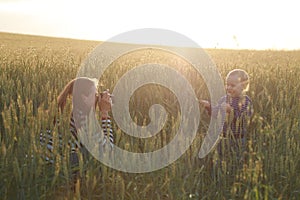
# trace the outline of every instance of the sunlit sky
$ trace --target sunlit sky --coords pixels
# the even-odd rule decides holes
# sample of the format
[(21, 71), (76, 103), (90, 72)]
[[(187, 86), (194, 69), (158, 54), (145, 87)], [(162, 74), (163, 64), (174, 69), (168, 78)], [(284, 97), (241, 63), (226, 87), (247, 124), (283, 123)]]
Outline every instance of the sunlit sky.
[(147, 1), (139, 0), (128, 0), (124, 1), (108, 0), (105, 1), (95, 0), (0, 0), (0, 32), (8, 32), (70, 38), (105, 41), (119, 34), (136, 29), (147, 28), (155, 28), (166, 29), (177, 32), (184, 35), (194, 41), (200, 46), (206, 48), (262, 49), (300, 49), (300, 19), (299, 4), (297, 0), (194, 0), (177, 1), (175, 0), (151, 0)]

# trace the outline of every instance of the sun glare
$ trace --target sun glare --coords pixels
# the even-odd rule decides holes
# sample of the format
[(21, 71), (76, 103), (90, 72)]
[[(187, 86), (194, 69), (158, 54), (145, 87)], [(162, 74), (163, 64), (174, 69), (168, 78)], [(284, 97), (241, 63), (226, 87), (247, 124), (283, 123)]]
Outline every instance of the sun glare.
[(171, 30), (182, 34), (189, 37), (203, 47), (214, 48), (287, 49), (300, 49), (300, 33), (296, 25), (299, 18), (299, 13), (294, 1), (290, 0), (284, 1), (269, 2), (256, 0), (247, 2), (242, 2), (233, 0), (225, 1), (219, 1), (215, 0), (196, 3), (197, 2), (190, 2), (185, 4), (171, 1), (162, 1), (154, 0), (147, 3), (134, 0), (129, 2), (112, 0), (108, 2), (88, 0), (84, 1), (67, 1), (54, 0), (50, 1), (26, 0), (17, 0), (15, 1), (2, 1), (0, 4), (0, 31), (52, 36), (104, 41), (118, 34), (140, 28), (159, 28)]

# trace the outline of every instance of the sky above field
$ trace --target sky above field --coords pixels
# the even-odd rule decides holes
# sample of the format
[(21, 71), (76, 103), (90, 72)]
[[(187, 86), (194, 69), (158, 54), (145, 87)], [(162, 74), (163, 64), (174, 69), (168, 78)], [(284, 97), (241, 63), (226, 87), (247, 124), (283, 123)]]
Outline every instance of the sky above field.
[(0, 0), (0, 32), (8, 32), (60, 37), (82, 39), (105, 41), (119, 34), (136, 29), (147, 28), (155, 28), (166, 29), (177, 32), (189, 38), (194, 41), (200, 46), (206, 48), (262, 49), (300, 49), (300, 30), (299, 26), (300, 14), (297, 0), (224, 0), (188, 0), (184, 1), (168, 0), (151, 0), (147, 1), (137, 0), (129, 0), (123, 1), (109, 0), (105, 1), (93, 0)]

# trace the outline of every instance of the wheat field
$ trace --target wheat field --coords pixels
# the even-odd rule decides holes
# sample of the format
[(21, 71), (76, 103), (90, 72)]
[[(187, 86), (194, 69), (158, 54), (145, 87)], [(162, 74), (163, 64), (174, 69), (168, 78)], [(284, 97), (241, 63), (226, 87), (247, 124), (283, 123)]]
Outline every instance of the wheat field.
[[(70, 136), (68, 124), (71, 110), (70, 100), (65, 112), (59, 115), (61, 123), (60, 127), (53, 126), (52, 120), (58, 116), (56, 98), (66, 83), (75, 78), (81, 64), (89, 54), (100, 42), (0, 33), (0, 132), (0, 193), (1, 199), (147, 199), (296, 199), (300, 199), (300, 81), (300, 51), (273, 51), (210, 49), (204, 49), (215, 63), (223, 79), (229, 71), (235, 68), (245, 69), (250, 75), (250, 89), (248, 94), (252, 99), (255, 111), (248, 130), (247, 147), (247, 159), (241, 168), (234, 168), (234, 159), (229, 157), (221, 168), (212, 165), (210, 161), (216, 159), (216, 152), (212, 151), (205, 159), (198, 159), (198, 153), (210, 120), (200, 106), (201, 120), (196, 137), (190, 147), (180, 158), (170, 165), (157, 171), (146, 173), (127, 173), (110, 168), (92, 158), (85, 164), (80, 157), (80, 172), (84, 178), (76, 185), (76, 193), (70, 187), (70, 165), (68, 161), (68, 147), (63, 148), (61, 156), (58, 150), (54, 150), (55, 164), (46, 163), (44, 156), (48, 150), (40, 145), (39, 136), (40, 132), (49, 129), (53, 130), (54, 138), (61, 132), (66, 142)], [(130, 137), (114, 124), (115, 144), (120, 147), (135, 152), (146, 152), (161, 148), (172, 139), (178, 126), (179, 106), (176, 97), (167, 89), (153, 84), (141, 88), (135, 92), (130, 101), (131, 115), (138, 125), (149, 122), (147, 115), (149, 107), (156, 102), (162, 104), (170, 115), (163, 130), (152, 138), (144, 140)], [(108, 88), (112, 90), (117, 81), (128, 69), (150, 62), (157, 62), (169, 65), (180, 71), (190, 82), (198, 99), (209, 99), (208, 90), (201, 76), (194, 71), (185, 61), (165, 52), (143, 50), (116, 60), (100, 80), (100, 90)], [(55, 141), (54, 146), (60, 145)]]

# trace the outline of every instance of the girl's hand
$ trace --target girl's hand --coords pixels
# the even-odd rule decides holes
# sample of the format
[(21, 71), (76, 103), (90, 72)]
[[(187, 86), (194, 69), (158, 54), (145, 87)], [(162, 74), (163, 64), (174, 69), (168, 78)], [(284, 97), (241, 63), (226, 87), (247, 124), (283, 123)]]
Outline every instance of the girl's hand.
[(200, 104), (204, 106), (204, 107), (207, 111), (210, 116), (212, 112), (211, 108), (211, 105), (209, 101), (205, 100), (200, 100)]
[(101, 117), (108, 117), (108, 113), (111, 109), (112, 103), (111, 94), (110, 94), (108, 89), (106, 90), (102, 93), (100, 94), (102, 95), (99, 95), (98, 105), (101, 113)]
[(211, 106), (209, 101), (205, 100), (200, 100), (200, 104), (204, 106), (206, 109), (210, 108), (210, 106)]
[(230, 105), (230, 104), (227, 103), (226, 106), (226, 111), (229, 115), (230, 112), (231, 114), (232, 108)]

